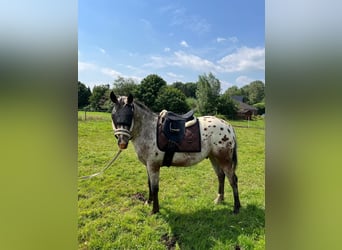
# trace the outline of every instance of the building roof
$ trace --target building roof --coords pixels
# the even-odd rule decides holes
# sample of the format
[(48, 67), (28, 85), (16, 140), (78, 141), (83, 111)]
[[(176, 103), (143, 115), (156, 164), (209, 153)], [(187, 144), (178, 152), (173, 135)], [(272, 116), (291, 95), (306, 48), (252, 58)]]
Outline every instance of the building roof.
[(257, 111), (257, 107), (256, 109), (255, 107), (243, 102), (243, 96), (231, 96), (232, 99), (237, 103), (238, 107), (238, 112), (243, 113), (245, 113), (249, 111)]

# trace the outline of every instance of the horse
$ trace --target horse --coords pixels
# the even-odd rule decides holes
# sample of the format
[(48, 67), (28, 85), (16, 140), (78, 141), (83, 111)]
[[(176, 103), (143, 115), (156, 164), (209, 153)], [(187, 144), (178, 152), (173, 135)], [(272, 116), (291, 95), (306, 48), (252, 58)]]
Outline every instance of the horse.
[[(163, 165), (164, 152), (159, 149), (157, 145), (157, 129), (158, 115), (152, 111), (142, 103), (133, 99), (133, 95), (123, 96), (117, 96), (111, 91), (110, 98), (114, 105), (112, 112), (112, 125), (119, 149), (123, 150), (127, 148), (129, 141), (132, 141), (135, 151), (140, 162), (144, 164), (147, 171), (149, 195), (146, 204), (153, 204), (151, 215), (152, 214), (158, 213), (160, 208), (158, 196), (159, 188), (159, 177), (160, 169)], [(224, 191), (225, 177), (227, 176), (228, 180), (233, 191), (234, 203), (233, 213), (237, 214), (241, 208), (238, 190), (238, 179), (235, 172), (237, 167), (237, 141), (233, 126), (222, 119), (211, 116), (197, 117), (199, 123), (201, 139), (201, 151), (189, 153), (179, 152), (174, 153), (171, 165), (177, 167), (195, 165), (208, 157), (218, 178), (218, 195), (214, 201), (216, 204), (221, 203), (224, 199)]]

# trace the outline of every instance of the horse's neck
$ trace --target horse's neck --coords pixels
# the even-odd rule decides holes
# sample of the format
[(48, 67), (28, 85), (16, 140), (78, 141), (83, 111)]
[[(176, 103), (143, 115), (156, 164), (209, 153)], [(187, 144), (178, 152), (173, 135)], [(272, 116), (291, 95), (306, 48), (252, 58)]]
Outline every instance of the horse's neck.
[(133, 138), (132, 137), (133, 142), (138, 140), (142, 138), (145, 140), (150, 139), (148, 138), (154, 139), (154, 136), (156, 136), (156, 129), (157, 123), (156, 125), (157, 119), (157, 115), (150, 111), (144, 109), (142, 108), (137, 105), (135, 106), (134, 117)]

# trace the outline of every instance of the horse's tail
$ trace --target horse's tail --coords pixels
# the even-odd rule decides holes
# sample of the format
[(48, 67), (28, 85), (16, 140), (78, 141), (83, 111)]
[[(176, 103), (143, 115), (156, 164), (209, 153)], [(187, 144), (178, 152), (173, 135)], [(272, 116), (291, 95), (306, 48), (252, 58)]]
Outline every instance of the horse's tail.
[(234, 145), (232, 158), (233, 166), (234, 170), (236, 170), (238, 162), (237, 153), (237, 143), (234, 137)]

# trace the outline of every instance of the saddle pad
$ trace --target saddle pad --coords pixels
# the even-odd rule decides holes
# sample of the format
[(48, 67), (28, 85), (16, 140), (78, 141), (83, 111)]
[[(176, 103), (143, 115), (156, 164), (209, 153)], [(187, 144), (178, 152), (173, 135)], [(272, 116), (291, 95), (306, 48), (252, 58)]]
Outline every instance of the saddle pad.
[[(185, 128), (185, 132), (184, 137), (179, 143), (175, 143), (176, 147), (175, 152), (201, 152), (201, 141), (199, 125), (198, 119), (197, 122), (193, 125), (189, 127)], [(158, 121), (157, 128), (157, 145), (159, 149), (160, 150), (164, 152), (168, 151), (168, 139), (166, 136), (162, 131), (163, 124)]]

